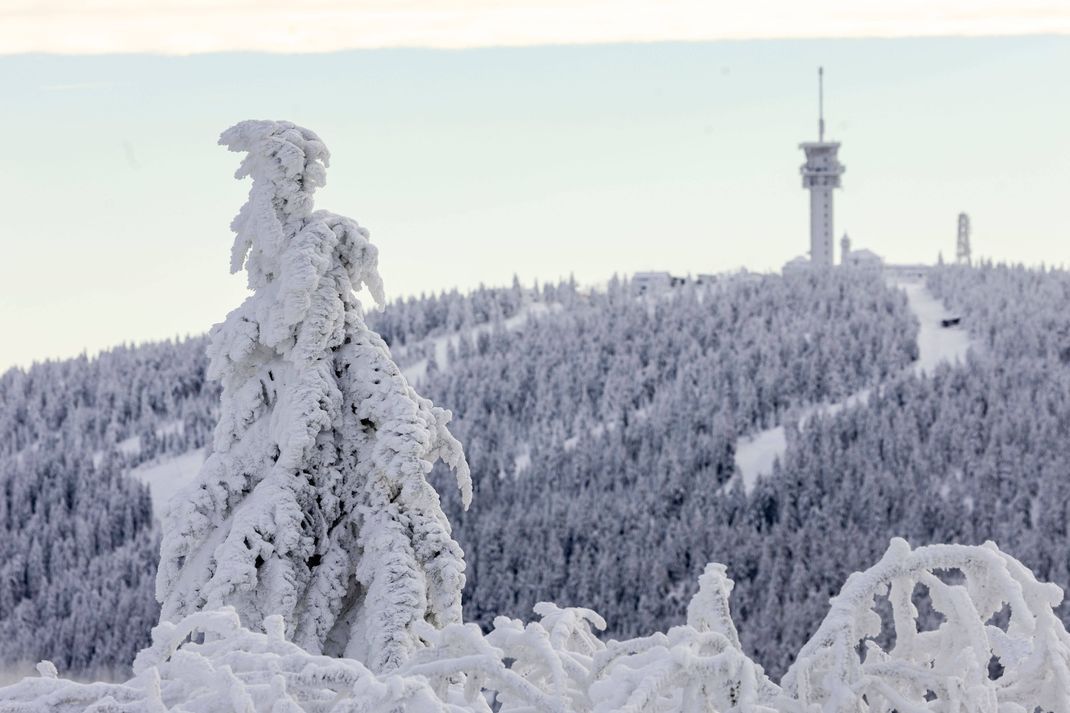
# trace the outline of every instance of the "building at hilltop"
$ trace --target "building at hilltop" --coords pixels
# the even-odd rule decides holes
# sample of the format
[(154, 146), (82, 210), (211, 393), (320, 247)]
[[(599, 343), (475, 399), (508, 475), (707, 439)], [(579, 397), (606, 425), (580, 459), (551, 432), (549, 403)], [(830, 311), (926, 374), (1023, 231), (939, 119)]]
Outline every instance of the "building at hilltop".
[(637, 272), (632, 278), (631, 283), (633, 290), (639, 295), (655, 292), (661, 292), (670, 289), (672, 285), (672, 276), (667, 272)]
[(805, 153), (806, 161), (800, 168), (803, 187), (810, 191), (810, 262), (814, 268), (830, 268), (834, 265), (833, 245), (834, 214), (833, 191), (841, 186), (841, 177), (846, 168), (838, 159), (839, 142), (825, 141), (825, 124), (823, 112), (823, 68), (819, 68), (819, 103), (818, 142), (801, 142), (800, 147)]
[(667, 272), (638, 272), (631, 278), (631, 285), (633, 290), (640, 295), (663, 292), (675, 287), (683, 285), (689, 281), (687, 277), (674, 276)]
[(882, 272), (884, 264), (883, 259), (876, 253), (867, 249), (853, 250), (843, 258), (843, 266), (851, 269), (876, 273)]
[(793, 274), (798, 274), (811, 269), (811, 263), (805, 256), (797, 256), (783, 265), (782, 270), (782, 274), (786, 275)]
[(798, 145), (805, 153), (806, 161), (800, 168), (803, 187), (810, 191), (810, 219), (809, 226), (810, 242), (809, 259), (801, 257), (789, 261), (784, 267), (784, 271), (795, 271), (808, 267), (818, 269), (830, 269), (834, 264), (834, 212), (833, 191), (841, 186), (841, 177), (846, 168), (838, 159), (839, 142), (825, 141), (825, 124), (823, 110), (823, 68), (819, 68), (819, 103), (818, 140), (814, 142), (803, 142)]

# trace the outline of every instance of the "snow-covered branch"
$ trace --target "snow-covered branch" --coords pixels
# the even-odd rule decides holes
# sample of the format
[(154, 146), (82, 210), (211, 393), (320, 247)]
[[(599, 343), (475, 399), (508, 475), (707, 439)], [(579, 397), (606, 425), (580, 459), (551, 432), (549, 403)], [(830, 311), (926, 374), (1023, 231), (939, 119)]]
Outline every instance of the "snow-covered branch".
[[(872, 569), (851, 576), (823, 622), (779, 687), (740, 649), (727, 604), (732, 585), (720, 565), (709, 565), (688, 610), (688, 623), (647, 637), (604, 643), (593, 633), (605, 624), (593, 611), (539, 604), (540, 621), (527, 624), (501, 617), (486, 636), (473, 624), (417, 625), (417, 633), (428, 643), (391, 673), (375, 673), (357, 660), (314, 655), (286, 639), (283, 619), (272, 615), (263, 620), (264, 634), (244, 629), (234, 608), (196, 613), (153, 630), (153, 644), (137, 657), (134, 678), (123, 684), (77, 683), (60, 679), (47, 661), (38, 667), (41, 675), (0, 690), (0, 712), (145, 711), (224, 711), (480, 713), (694, 713), (704, 711), (765, 713), (912, 712), (916, 713), (1070, 711), (1070, 638), (1052, 610), (1063, 598), (1058, 586), (1037, 582), (1027, 568), (992, 545), (911, 547), (898, 539)], [(929, 630), (918, 619), (919, 587), (943, 621)], [(892, 627), (884, 631), (881, 604), (887, 596)], [(882, 635), (894, 635), (895, 645), (886, 648), (876, 642)]]
[[(880, 563), (865, 572), (853, 574), (831, 605), (831, 611), (784, 678), (785, 691), (802, 704), (820, 703), (825, 711), (944, 711), (969, 710), (1070, 712), (1070, 637), (1052, 609), (1062, 601), (1063, 593), (1055, 584), (1039, 583), (1027, 568), (989, 542), (983, 546), (937, 545), (912, 550), (903, 539), (895, 539)], [(939, 620), (937, 627), (929, 629), (919, 624), (918, 605), (925, 600)], [(888, 632), (877, 605), (880, 598), (886, 598), (893, 624)], [(890, 647), (878, 642), (892, 640)]]

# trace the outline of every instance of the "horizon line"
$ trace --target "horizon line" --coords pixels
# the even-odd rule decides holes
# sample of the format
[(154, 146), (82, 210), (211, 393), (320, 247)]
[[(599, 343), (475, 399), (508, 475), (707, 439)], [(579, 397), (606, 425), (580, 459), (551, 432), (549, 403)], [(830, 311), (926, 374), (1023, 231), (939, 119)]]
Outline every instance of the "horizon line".
[[(366, 45), (321, 49), (276, 50), (238, 47), (229, 49), (212, 49), (188, 51), (174, 51), (158, 49), (104, 49), (89, 51), (44, 49), (40, 50), (8, 51), (0, 45), (0, 59), (9, 58), (47, 57), (54, 58), (142, 56), (164, 58), (176, 58), (235, 55), (288, 56), (318, 56), (351, 52), (401, 51), (458, 52), (493, 50), (510, 50), (629, 46), (644, 45), (690, 45), (724, 43), (772, 42), (886, 41), (911, 40), (985, 40), (1039, 38), (1061, 39), (1070, 37), (1070, 29), (1057, 31), (1010, 33), (879, 35), (814, 35), (726, 37), (705, 39), (655, 39), (560, 42), (533, 42), (529, 44), (491, 44), (463, 45), (400, 44)], [(0, 31), (0, 44), (4, 35)]]
[(1070, 36), (1070, 9), (1043, 1), (1023, 7), (1007, 0), (902, 0), (893, 7), (873, 8), (835, 0), (757, 0), (740, 9), (700, 0), (618, 0), (548, 0), (534, 5), (518, 0), (411, 0), (399, 3), (383, 0), (313, 0), (296, 8), (280, 0), (267, 0), (254, 7), (246, 0), (189, 0), (180, 6), (171, 0), (54, 0), (42, 9), (26, 6), (0, 11), (0, 56), (45, 55), (74, 56), (140, 54), (179, 56), (224, 53), (321, 54), (359, 50), (392, 49), (458, 50), (675, 43), (695, 43), (797, 40), (862, 40), (1057, 37)]

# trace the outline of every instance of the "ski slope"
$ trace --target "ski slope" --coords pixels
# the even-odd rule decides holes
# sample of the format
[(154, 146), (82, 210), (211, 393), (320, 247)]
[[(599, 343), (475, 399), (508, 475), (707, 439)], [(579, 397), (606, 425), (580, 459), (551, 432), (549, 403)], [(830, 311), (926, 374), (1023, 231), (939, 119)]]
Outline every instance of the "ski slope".
[(910, 308), (918, 319), (920, 326), (918, 338), (919, 357), (912, 367), (916, 374), (929, 373), (938, 365), (945, 362), (954, 364), (965, 361), (965, 357), (972, 344), (968, 331), (960, 326), (944, 328), (940, 324), (941, 320), (951, 315), (942, 303), (932, 295), (922, 283), (910, 282), (896, 285), (906, 293)]
[[(908, 367), (911, 372), (919, 375), (929, 373), (938, 365), (945, 362), (953, 364), (963, 362), (972, 344), (968, 331), (960, 326), (946, 328), (941, 326), (941, 320), (951, 315), (940, 300), (936, 299), (921, 282), (898, 282), (894, 285), (905, 292), (909, 307), (919, 322), (918, 344), (919, 358)], [(736, 470), (746, 492), (750, 493), (759, 478), (772, 473), (774, 463), (783, 456), (787, 445), (784, 426), (778, 426), (741, 439), (737, 443), (735, 462)], [(803, 428), (807, 420), (815, 414), (833, 414), (845, 408), (865, 403), (868, 399), (872, 389), (866, 388), (839, 402), (815, 405), (805, 409), (799, 417), (799, 427)]]
[(772, 473), (774, 464), (786, 450), (786, 437), (785, 428), (781, 425), (741, 439), (737, 442), (735, 456), (735, 466), (744, 487), (745, 492), (750, 493), (759, 478)]
[(206, 457), (205, 448), (200, 448), (158, 463), (141, 465), (131, 470), (130, 475), (148, 486), (152, 502), (153, 512), (157, 520), (161, 519), (171, 498), (183, 487), (196, 477)]
[[(451, 346), (455, 349), (459, 346), (462, 335), (474, 339), (483, 333), (491, 332), (499, 323), (490, 322), (480, 324), (461, 331), (443, 335), (426, 340), (431, 342), (435, 361), (440, 372), (448, 368), (448, 354)], [(501, 326), (510, 331), (519, 329), (525, 325), (531, 317), (543, 315), (559, 311), (563, 306), (558, 303), (533, 302), (525, 306), (515, 315), (502, 321)], [(419, 386), (427, 376), (428, 358), (421, 359), (405, 365), (405, 356), (406, 348), (401, 348), (393, 355), (398, 363), (405, 378), (414, 386)]]

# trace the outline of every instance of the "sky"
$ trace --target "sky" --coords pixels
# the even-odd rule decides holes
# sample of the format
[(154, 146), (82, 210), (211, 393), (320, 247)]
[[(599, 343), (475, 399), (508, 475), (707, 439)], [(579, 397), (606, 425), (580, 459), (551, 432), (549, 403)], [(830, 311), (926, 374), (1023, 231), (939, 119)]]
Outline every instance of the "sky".
[[(0, 48), (25, 47), (0, 57), (0, 130), (7, 139), (0, 155), (0, 369), (125, 343), (203, 333), (247, 295), (243, 276), (228, 274), (229, 226), (249, 187), (233, 179), (238, 157), (215, 145), (220, 131), (243, 118), (289, 119), (318, 131), (332, 151), (328, 185), (317, 194), (317, 205), (352, 217), (371, 230), (389, 297), (508, 283), (514, 274), (527, 284), (573, 275), (595, 285), (615, 273), (668, 269), (676, 274), (775, 269), (807, 249), (808, 203), (799, 175), (799, 142), (816, 138), (816, 66), (824, 65), (829, 135), (840, 142), (847, 171), (836, 195), (836, 232), (892, 261), (932, 261), (953, 255), (957, 213), (971, 214), (975, 253), (1011, 262), (1070, 264), (1070, 37), (1036, 33), (1066, 20), (1056, 3), (925, 3), (959, 24), (958, 35), (1001, 16), (1012, 37), (896, 37), (894, 16), (860, 20), (840, 38), (792, 38), (782, 21), (730, 40), (684, 35), (654, 22), (646, 36), (614, 35), (593, 19), (597, 3), (579, 4), (570, 24), (558, 4), (446, 2), (433, 6), (454, 22), (480, 17), (466, 37), (429, 19), (423, 3), (402, 2), (410, 23), (387, 18), (381, 2), (375, 32), (320, 52), (238, 52), (222, 30), (199, 43), (174, 41), (184, 23), (203, 19), (205, 3), (169, 4), (171, 16), (134, 11), (124, 0), (105, 3), (126, 28), (170, 16), (177, 29), (170, 45), (126, 30), (93, 50), (63, 33), (72, 9), (95, 3), (0, 3)], [(514, 18), (541, 7), (558, 25), (525, 27)], [(258, 3), (256, 16), (285, 13), (288, 3)], [(624, 12), (617, 25), (642, 30), (641, 12)], [(33, 35), (34, 22), (51, 23), (58, 31)], [(228, 6), (239, 16), (252, 3), (233, 0)], [(306, 4), (327, 17), (334, 4)], [(691, 35), (700, 35), (707, 16), (697, 17)], [(782, 3), (781, 19), (792, 17), (794, 3)]]
[(92, 54), (123, 52), (155, 52), (173, 54), (239, 51), (284, 52), (327, 52), (359, 48), (408, 47), (458, 48), (576, 44), (793, 38), (1070, 34), (1070, 6), (1063, 0), (749, 0), (745, 2), (718, 0), (300, 0), (3, 0), (0, 4), (0, 55), (33, 52)]

